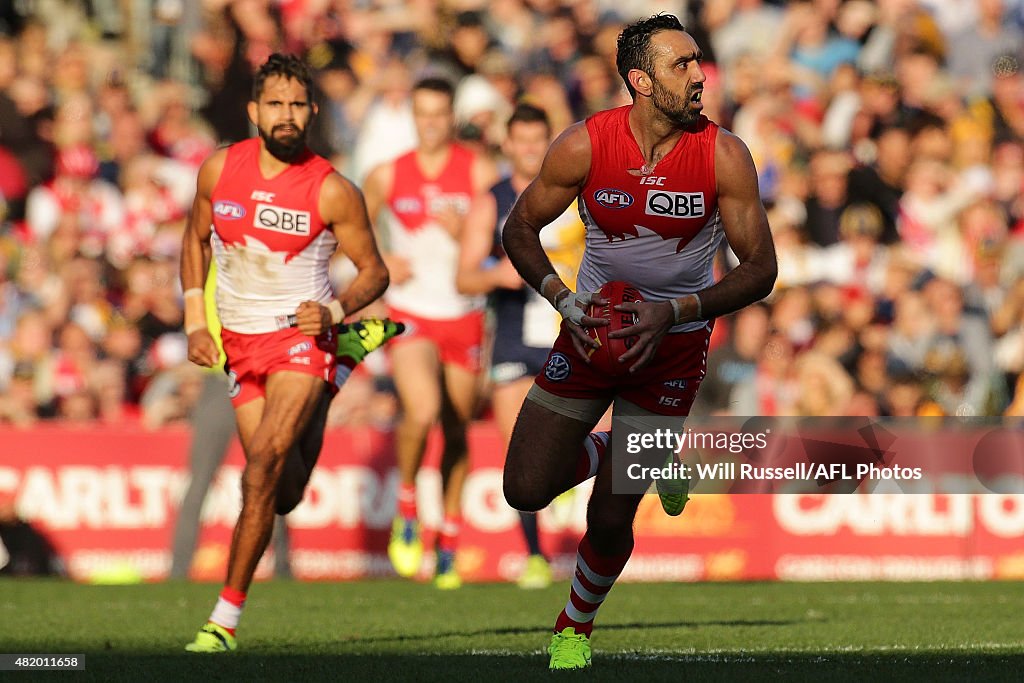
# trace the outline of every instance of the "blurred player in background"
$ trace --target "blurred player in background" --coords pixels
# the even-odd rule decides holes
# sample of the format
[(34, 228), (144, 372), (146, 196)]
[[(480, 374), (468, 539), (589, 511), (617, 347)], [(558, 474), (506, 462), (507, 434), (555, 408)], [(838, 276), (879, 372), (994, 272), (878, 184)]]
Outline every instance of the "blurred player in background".
[[(196, 652), (222, 652), (236, 649), (235, 633), (254, 570), (268, 543), (275, 513), (286, 514), (299, 503), (322, 444), (324, 423), (330, 399), (351, 368), (337, 365), (338, 343), (334, 329), (347, 315), (362, 308), (384, 293), (389, 275), (376, 246), (360, 191), (305, 147), (305, 134), (314, 112), (309, 71), (296, 57), (273, 54), (256, 74), (248, 114), (260, 135), (215, 152), (200, 168), (197, 192), (183, 241), (181, 273), (186, 305), (185, 325), (191, 361), (207, 367), (217, 363), (218, 350), (207, 326), (203, 290), (211, 254), (217, 263), (217, 305), (239, 435), (247, 458), (242, 477), (242, 508), (233, 534), (226, 582), (209, 620), (186, 649)], [(339, 247), (357, 268), (357, 275), (341, 295), (335, 298), (328, 276), (329, 261)]]
[(461, 524), (461, 495), (468, 468), (466, 429), (476, 403), (483, 327), (482, 300), (457, 293), (455, 286), (459, 231), (473, 197), (489, 188), (497, 179), (493, 163), (454, 143), (453, 88), (447, 81), (430, 77), (415, 84), (412, 94), (413, 115), (418, 137), (417, 149), (372, 170), (363, 184), (370, 218), (377, 222), (385, 205), (391, 212), (388, 253), (384, 254), (393, 282), (385, 298), (392, 318), (406, 322), (407, 332), (391, 349), (392, 370), (402, 413), (395, 435), (400, 482), (397, 512), (387, 553), (398, 575), (413, 577), (421, 566), (423, 551), (416, 501), (416, 480), (430, 429), (440, 419), (444, 440), (441, 467), (444, 517), (437, 541), (435, 586), (446, 590), (462, 585), (454, 564), (457, 538)]
[[(493, 320), (493, 336), (490, 372), (493, 384), (492, 403), (498, 428), (507, 443), (517, 416), (535, 375), (541, 371), (558, 332), (560, 318), (545, 300), (525, 284), (505, 254), (501, 244), (502, 227), (518, 196), (538, 174), (551, 138), (550, 123), (543, 109), (527, 104), (519, 104), (509, 119), (503, 150), (513, 172), (475, 200), (462, 231), (457, 287), (465, 295), (489, 294)], [(573, 287), (583, 248), (584, 228), (574, 203), (554, 221), (541, 230), (540, 239), (546, 253), (563, 281)], [(551, 583), (551, 569), (541, 549), (536, 514), (520, 511), (521, 525), (529, 553), (526, 565), (517, 583), (524, 588), (543, 588)]]
[[(504, 494), (514, 509), (537, 511), (573, 484), (577, 447), (613, 400), (615, 416), (638, 429), (650, 429), (653, 416), (686, 417), (704, 373), (713, 319), (769, 295), (777, 273), (774, 246), (758, 191), (756, 170), (745, 144), (701, 115), (704, 76), (700, 49), (675, 16), (659, 15), (627, 26), (617, 40), (617, 65), (634, 104), (599, 113), (568, 129), (552, 144), (539, 176), (523, 193), (506, 222), (502, 238), (506, 252), (525, 281), (540, 292), (561, 314), (565, 323), (546, 366), (532, 387), (514, 428), (505, 469)], [(587, 531), (580, 543), (570, 598), (557, 618), (549, 649), (551, 669), (579, 669), (591, 665), (590, 636), (596, 614), (634, 548), (632, 525), (642, 494), (613, 494), (611, 457), (600, 462), (587, 514)], [(617, 310), (634, 313), (635, 325), (610, 334), (617, 338), (636, 337), (635, 343), (618, 359), (630, 369), (624, 376), (610, 376), (591, 368), (587, 349), (597, 345), (584, 328), (609, 324), (585, 313), (603, 282), (622, 279), (638, 286), (645, 302), (621, 304)], [(587, 244), (575, 294), (566, 286), (544, 252), (540, 231), (576, 200), (587, 227)], [(741, 263), (715, 285), (711, 262), (724, 236)], [(659, 489), (666, 512), (679, 515), (686, 500), (686, 490)]]

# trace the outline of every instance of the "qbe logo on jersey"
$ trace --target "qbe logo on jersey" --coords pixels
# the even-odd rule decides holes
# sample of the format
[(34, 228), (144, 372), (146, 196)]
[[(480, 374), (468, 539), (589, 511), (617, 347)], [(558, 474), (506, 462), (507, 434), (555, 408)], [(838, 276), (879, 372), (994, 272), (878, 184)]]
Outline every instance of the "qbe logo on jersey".
[(304, 236), (310, 235), (310, 213), (306, 211), (299, 211), (261, 203), (256, 205), (253, 224), (257, 228), (275, 231), (280, 233)]
[(674, 192), (658, 190), (648, 190), (645, 209), (645, 214), (655, 216), (685, 219), (705, 217), (706, 209), (704, 192)]

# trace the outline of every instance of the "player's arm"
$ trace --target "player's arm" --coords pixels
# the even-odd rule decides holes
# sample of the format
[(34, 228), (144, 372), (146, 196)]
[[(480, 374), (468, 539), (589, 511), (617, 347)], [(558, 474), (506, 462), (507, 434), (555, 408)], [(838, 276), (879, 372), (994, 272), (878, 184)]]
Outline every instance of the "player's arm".
[(363, 192), (366, 209), (370, 220), (375, 226), (379, 218), (380, 212), (385, 204), (392, 188), (394, 177), (394, 165), (389, 162), (375, 167), (370, 171), (362, 185)]
[[(368, 216), (378, 238), (380, 237), (380, 213), (387, 202), (394, 183), (394, 164), (388, 161), (373, 168), (366, 178), (362, 185)], [(411, 277), (411, 270), (407, 260), (403, 256), (385, 250), (383, 257), (390, 274), (391, 281), (396, 284), (400, 284)]]
[(456, 276), (456, 287), (460, 293), (470, 295), (486, 294), (497, 288), (517, 289), (522, 286), (523, 282), (507, 257), (502, 258), (490, 267), (485, 267), (485, 263), (492, 252), (494, 230), (497, 219), (497, 205), (494, 195), (490, 192), (484, 192), (476, 197), (465, 219), (465, 225), (460, 236), (460, 248), (458, 266)]
[(471, 180), (474, 194), (478, 196), (484, 193), (500, 179), (497, 167), (493, 161), (488, 157), (481, 155), (477, 155), (474, 159), (471, 169)]
[(180, 267), (181, 286), (184, 293), (185, 313), (184, 327), (188, 340), (188, 359), (201, 366), (212, 367), (217, 363), (219, 355), (216, 345), (208, 330), (204, 298), (204, 288), (211, 258), (212, 210), (211, 196), (223, 169), (227, 153), (225, 148), (210, 156), (201, 166), (198, 176), (196, 193), (183, 236)]
[(345, 316), (361, 309), (379, 297), (387, 287), (389, 282), (388, 270), (378, 250), (362, 193), (349, 181), (337, 174), (332, 174), (325, 179), (320, 191), (319, 206), (323, 221), (330, 225), (341, 249), (357, 268), (357, 275), (345, 290), (326, 306), (312, 301), (302, 302), (296, 312), (296, 322), (301, 332), (310, 336), (319, 335), (332, 325), (339, 324)]
[(726, 237), (739, 262), (738, 266), (725, 275), (718, 283), (692, 296), (683, 297), (678, 300), (680, 308), (680, 321), (715, 318), (743, 308), (768, 296), (772, 291), (778, 272), (776, 253), (766, 214), (759, 194), (756, 170), (748, 148), (739, 137), (720, 129), (717, 140), (715, 158), (719, 209)]
[(582, 306), (601, 300), (591, 293), (573, 294), (558, 276), (540, 241), (540, 231), (564, 212), (578, 195), (589, 173), (592, 155), (589, 134), (584, 123), (577, 123), (566, 130), (553, 142), (546, 156), (540, 173), (518, 199), (503, 228), (502, 240), (505, 251), (524, 280), (552, 304), (568, 322), (574, 345), (584, 359), (588, 359), (583, 346), (597, 347), (597, 343), (584, 332), (581, 326), (593, 327), (607, 325), (607, 320), (584, 315)]

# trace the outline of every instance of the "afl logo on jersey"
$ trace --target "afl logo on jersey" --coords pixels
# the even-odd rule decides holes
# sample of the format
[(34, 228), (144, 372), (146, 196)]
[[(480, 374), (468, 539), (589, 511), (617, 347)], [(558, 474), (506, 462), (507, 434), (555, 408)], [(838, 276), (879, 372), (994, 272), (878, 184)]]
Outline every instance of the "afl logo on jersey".
[(605, 208), (612, 209), (621, 209), (629, 207), (634, 201), (632, 196), (625, 192), (617, 189), (606, 188), (599, 190), (594, 193), (594, 198), (596, 202)]
[(222, 200), (216, 202), (213, 207), (213, 213), (217, 216), (225, 220), (236, 220), (242, 218), (246, 215), (246, 209), (240, 204), (232, 201)]
[(568, 358), (565, 354), (558, 352), (553, 352), (549, 358), (544, 369), (544, 374), (547, 379), (552, 382), (559, 382), (563, 381), (569, 377), (571, 373), (571, 364)]

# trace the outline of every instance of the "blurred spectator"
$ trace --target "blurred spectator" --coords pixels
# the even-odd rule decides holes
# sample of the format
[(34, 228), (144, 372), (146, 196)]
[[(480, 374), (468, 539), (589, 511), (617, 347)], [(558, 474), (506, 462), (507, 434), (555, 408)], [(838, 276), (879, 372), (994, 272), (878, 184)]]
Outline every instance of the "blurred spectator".
[(718, 64), (727, 69), (731, 67), (740, 55), (746, 54), (762, 58), (766, 57), (774, 50), (783, 22), (783, 11), (777, 6), (768, 4), (760, 0), (727, 0), (723, 2), (704, 2), (703, 20), (711, 32), (711, 41)]
[(843, 414), (854, 395), (854, 384), (850, 377), (836, 360), (812, 351), (801, 355), (795, 364), (795, 377), (796, 385), (791, 414), (803, 416), (827, 416)]
[(738, 386), (751, 381), (755, 375), (758, 357), (768, 336), (769, 328), (768, 313), (764, 306), (755, 305), (739, 311), (733, 319), (728, 341), (710, 353), (708, 361), (708, 373), (702, 383), (691, 413), (696, 415), (705, 414), (713, 415), (728, 410), (731, 406), (733, 390)]
[(974, 21), (963, 24), (959, 30), (951, 36), (950, 44), (956, 47), (948, 51), (948, 66), (950, 74), (957, 79), (958, 89), (969, 97), (987, 96), (991, 91), (993, 76), (992, 67), (998, 57), (1009, 54), (1020, 53), (1024, 40), (1024, 36), (1019, 27), (1011, 25), (1005, 21), (1004, 0), (977, 0), (977, 17)]
[(828, 247), (821, 253), (823, 277), (836, 284), (856, 288), (875, 294), (881, 290), (887, 264), (887, 249), (879, 243), (884, 227), (881, 212), (872, 204), (850, 204), (841, 214), (839, 220), (839, 242)]
[(783, 335), (774, 332), (768, 339), (760, 351), (756, 368), (750, 380), (735, 386), (731, 398), (733, 408), (730, 414), (744, 416), (767, 415), (788, 415), (798, 389), (792, 373), (794, 353), (792, 343)]
[[(58, 154), (55, 179), (32, 190), (27, 197), (27, 223), (33, 239), (44, 242), (56, 233), (73, 237), (81, 251), (93, 257), (101, 255), (105, 247), (107, 235), (118, 228), (124, 218), (123, 201), (117, 188), (97, 177), (99, 166), (97, 156), (87, 144), (80, 143), (61, 149)], [(73, 116), (88, 116), (86, 110)]]
[(991, 403), (998, 394), (994, 376), (992, 339), (989, 327), (981, 317), (964, 311), (962, 291), (952, 281), (936, 279), (928, 283), (924, 290), (934, 316), (936, 337), (925, 359), (926, 369), (942, 377), (942, 388), (952, 393), (945, 403), (940, 402), (949, 414), (972, 416), (990, 414)]
[[(678, 2), (509, 0), (438, 3), (432, 0), (151, 2), (129, 16), (119, 2), (88, 3), (40, 0), (0, 4), (0, 419), (23, 425), (58, 415), (81, 420), (147, 419), (154, 425), (181, 418), (189, 400), (190, 380), (178, 374), (175, 346), (182, 312), (175, 272), (183, 220), (191, 204), (197, 166), (215, 145), (250, 136), (246, 107), (254, 65), (278, 48), (304, 55), (316, 73), (317, 117), (311, 142), (342, 171), (360, 183), (369, 169), (410, 150), (416, 143), (408, 97), (412, 81), (440, 71), (456, 81), (459, 137), (499, 161), (505, 113), (522, 99), (545, 108), (556, 134), (591, 112), (627, 102), (615, 64), (615, 42), (623, 23), (659, 10), (679, 11)], [(781, 266), (776, 291), (762, 306), (719, 324), (730, 333), (713, 355), (701, 397), (708, 411), (743, 414), (836, 411), (862, 414), (1023, 413), (1024, 325), (1024, 4), (1018, 0), (717, 0), (686, 3), (687, 23), (704, 51), (705, 113), (746, 140), (754, 159)], [(340, 395), (331, 423), (390, 425), (395, 407), (387, 376), (363, 376)]]
[(822, 151), (817, 152), (811, 159), (810, 168), (811, 194), (806, 203), (808, 236), (816, 244), (825, 248), (839, 242), (840, 216), (848, 203), (848, 175), (850, 171), (850, 161), (846, 152)]
[(377, 93), (365, 116), (365, 123), (357, 135), (352, 164), (352, 175), (360, 183), (372, 168), (383, 162), (393, 159), (414, 148), (416, 143), (416, 134), (413, 122), (410, 97), (412, 84), (411, 76), (406, 65), (394, 59), (384, 70), (376, 82)]

